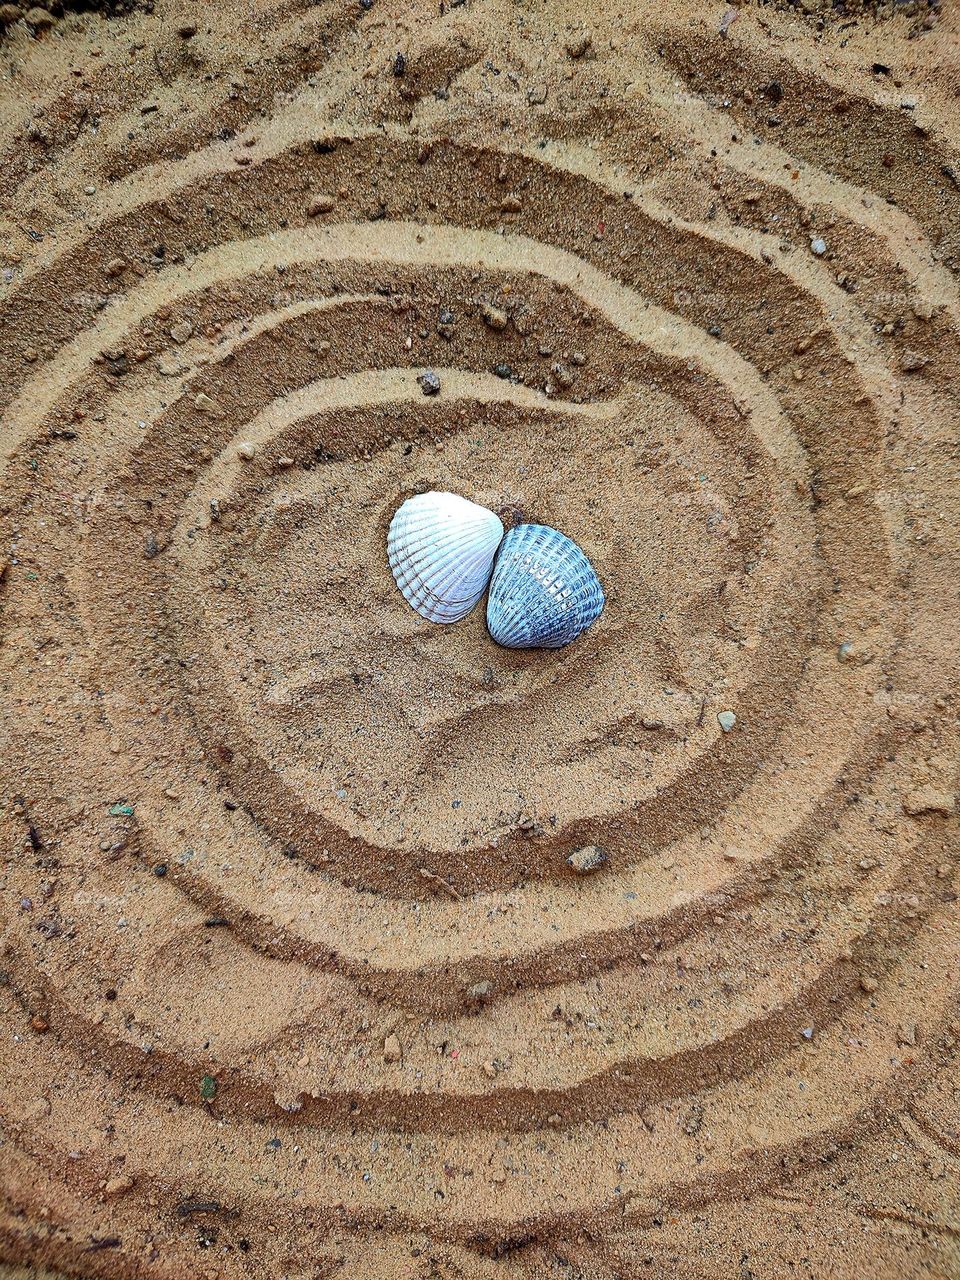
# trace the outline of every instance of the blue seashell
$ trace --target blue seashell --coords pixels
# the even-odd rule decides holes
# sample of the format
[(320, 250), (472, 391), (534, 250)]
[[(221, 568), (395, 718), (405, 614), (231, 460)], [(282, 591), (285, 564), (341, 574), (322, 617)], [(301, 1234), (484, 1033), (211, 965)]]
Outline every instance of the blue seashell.
[(591, 564), (580, 548), (567, 536), (549, 527), (536, 524), (520, 524), (504, 537), (496, 560), (487, 603), (487, 625), (492, 638), (500, 645), (511, 648), (559, 648), (573, 641), (599, 617), (605, 602), (603, 589)]

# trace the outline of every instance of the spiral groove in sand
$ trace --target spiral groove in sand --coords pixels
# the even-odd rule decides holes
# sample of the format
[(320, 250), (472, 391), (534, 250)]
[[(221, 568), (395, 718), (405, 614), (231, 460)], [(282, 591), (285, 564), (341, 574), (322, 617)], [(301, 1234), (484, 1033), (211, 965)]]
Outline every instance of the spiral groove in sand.
[[(955, 1243), (958, 916), (954, 888), (957, 646), (947, 597), (958, 548), (943, 422), (956, 407), (957, 307), (947, 206), (914, 193), (887, 222), (868, 213), (882, 170), (838, 161), (791, 116), (749, 150), (728, 144), (729, 124), (750, 129), (752, 97), (728, 116), (697, 83), (688, 29), (665, 28), (620, 52), (647, 80), (588, 116), (532, 100), (514, 139), (458, 125), (458, 98), (432, 95), (479, 74), (482, 17), (451, 12), (361, 118), (345, 101), (362, 77), (364, 18), (327, 6), (325, 28), (290, 4), (255, 65), (260, 104), (229, 98), (237, 138), (214, 138), (215, 94), (189, 101), (188, 119), (119, 145), (141, 105), (120, 93), (99, 142), (69, 135), (70, 104), (55, 96), (48, 156), (7, 166), (8, 194), (41, 201), (44, 164), (100, 165), (112, 181), (85, 222), (70, 219), (10, 267), (3, 313), (6, 772), (3, 1025), (8, 1044), (2, 1252), (92, 1274), (340, 1275), (665, 1274), (678, 1256), (698, 1275), (725, 1275), (714, 1235), (768, 1241), (771, 1275), (791, 1255), (785, 1205), (814, 1200), (897, 1274), (943, 1274)], [(401, 499), (425, 488), (454, 489), (505, 514), (565, 528), (599, 568), (609, 605), (594, 629), (561, 654), (497, 650), (478, 611), (455, 629), (431, 627), (402, 605), (385, 560), (385, 528)], [(715, 75), (835, 96), (795, 55), (773, 70), (745, 15), (739, 44), (718, 40)], [(869, 1181), (897, 1144), (910, 1147), (897, 1169), (923, 1210), (912, 1217)], [(609, 855), (601, 874), (578, 880), (565, 858), (592, 843)], [(655, 102), (672, 93), (675, 112), (637, 159), (624, 139), (650, 136)], [(810, 217), (831, 211), (829, 267), (810, 252)], [(951, 156), (931, 130), (917, 172)], [(324, 92), (313, 75), (336, 48), (343, 63)], [(845, 116), (866, 139), (869, 115), (854, 102)], [(417, 380), (429, 367), (442, 393), (427, 400)], [(661, 145), (693, 151), (658, 168)]]

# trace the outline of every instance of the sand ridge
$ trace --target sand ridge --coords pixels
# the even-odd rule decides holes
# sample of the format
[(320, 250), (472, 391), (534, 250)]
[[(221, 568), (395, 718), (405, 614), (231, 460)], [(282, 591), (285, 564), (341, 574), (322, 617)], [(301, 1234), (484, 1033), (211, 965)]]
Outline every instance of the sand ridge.
[[(0, 1257), (84, 1276), (952, 1276), (960, 1271), (957, 838), (958, 381), (957, 19), (829, 22), (696, 4), (595, 14), (476, 0), (444, 10), (281, 1), (203, 13), (170, 2), (125, 18), (67, 17), (40, 40), (18, 25), (0, 45), (2, 240), (3, 649), (2, 1106)], [(508, 652), (491, 644), (480, 609), (453, 629), (430, 627), (403, 605), (386, 564), (385, 531), (400, 500), (430, 487), (460, 491), (504, 517), (553, 523), (575, 537), (601, 573), (609, 604), (587, 636), (560, 653)], [(565, 859), (586, 844), (607, 853), (600, 872), (578, 878)], [(417, 376), (437, 373), (441, 394), (425, 399)]]

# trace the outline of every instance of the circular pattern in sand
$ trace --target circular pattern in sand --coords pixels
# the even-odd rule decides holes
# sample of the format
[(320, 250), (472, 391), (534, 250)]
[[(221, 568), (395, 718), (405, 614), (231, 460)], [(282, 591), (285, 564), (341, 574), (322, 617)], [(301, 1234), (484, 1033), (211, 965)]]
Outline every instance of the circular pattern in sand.
[[(953, 1015), (957, 922), (942, 823), (951, 805), (950, 745), (934, 711), (954, 688), (956, 652), (927, 652), (939, 610), (897, 488), (904, 448), (956, 354), (954, 289), (856, 211), (847, 182), (826, 172), (785, 193), (766, 143), (752, 170), (729, 156), (720, 189), (726, 216), (676, 205), (571, 141), (477, 145), (384, 120), (323, 131), (280, 106), (261, 134), (120, 177), (109, 208), (13, 271), (5, 307), (15, 346), (5, 387), (9, 749), (20, 773), (8, 822), (20, 851), (7, 876), (9, 1023), (18, 1043), (13, 1128), (27, 1213), (95, 1231), (119, 1220), (117, 1258), (152, 1231), (173, 1275), (206, 1230), (222, 1274), (281, 1273), (295, 1238), (303, 1256), (405, 1275), (405, 1232), (451, 1249), (463, 1273), (485, 1274), (485, 1255), (542, 1248), (590, 1229), (629, 1252), (630, 1232), (729, 1197), (750, 1198), (869, 1139), (913, 1097)], [(573, 535), (598, 569), (609, 603), (596, 627), (563, 652), (507, 652), (489, 641), (481, 609), (453, 629), (428, 625), (401, 602), (385, 560), (385, 528), (406, 495), (451, 488), (516, 520), (543, 520)], [(871, 305), (810, 254), (803, 220), (776, 236), (730, 210), (812, 199), (817, 180), (833, 204), (833, 243), (869, 278), (897, 268), (912, 320), (881, 348)], [(608, 855), (599, 874), (578, 879), (565, 859), (589, 844)], [(685, 121), (708, 147), (715, 111), (688, 102)], [(82, 1247), (55, 1239), (48, 1257), (83, 1270)], [(394, 1234), (366, 1251), (346, 1233), (386, 1225)], [(431, 368), (442, 392), (425, 399), (417, 375)]]

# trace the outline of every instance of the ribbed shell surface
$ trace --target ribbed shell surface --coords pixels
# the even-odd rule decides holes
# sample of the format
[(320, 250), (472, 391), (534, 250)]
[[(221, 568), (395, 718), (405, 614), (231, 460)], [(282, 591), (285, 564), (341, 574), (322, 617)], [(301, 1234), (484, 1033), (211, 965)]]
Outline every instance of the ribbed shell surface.
[(602, 586), (586, 555), (569, 537), (549, 527), (535, 524), (523, 524), (515, 527), (503, 539), (494, 569), (487, 606), (487, 625), (493, 639), (503, 646), (513, 648), (560, 648), (578, 637), (602, 612), (605, 601)]
[(494, 558), (503, 536), (503, 525), (494, 513), (456, 494), (433, 491), (407, 499), (395, 513), (388, 532), (387, 547), (389, 563), (398, 587), (409, 604), (424, 617), (435, 623), (453, 623), (465, 617), (479, 601), (488, 586)]

